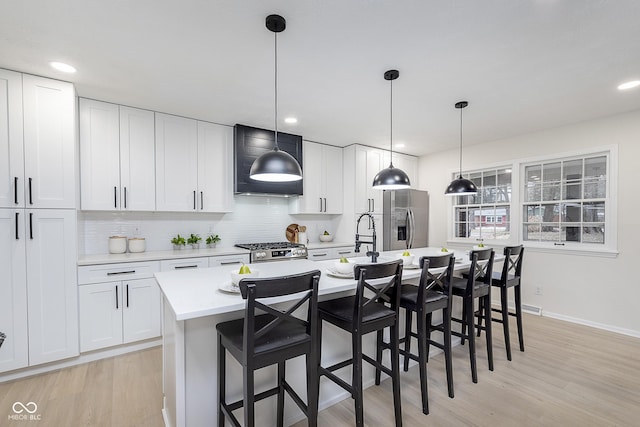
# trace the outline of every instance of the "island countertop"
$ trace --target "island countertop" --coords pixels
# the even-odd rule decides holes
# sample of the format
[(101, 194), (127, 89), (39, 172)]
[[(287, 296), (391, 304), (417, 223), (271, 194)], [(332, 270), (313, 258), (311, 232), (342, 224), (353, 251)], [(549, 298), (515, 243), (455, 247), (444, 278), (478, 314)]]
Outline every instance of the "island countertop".
[[(221, 291), (221, 287), (228, 286), (231, 282), (230, 272), (238, 267), (221, 266), (217, 267), (176, 271), (159, 272), (154, 274), (165, 298), (175, 315), (177, 321), (244, 310), (245, 302), (239, 294), (232, 294)], [(319, 291), (320, 296), (347, 291), (355, 289), (356, 280), (352, 278), (348, 279), (332, 277), (328, 272), (335, 260), (320, 261), (300, 260), (250, 264), (250, 268), (259, 272), (259, 277), (273, 277), (301, 273), (317, 269), (321, 272)], [(417, 266), (419, 256), (432, 255), (443, 255), (438, 248), (419, 248), (410, 250), (415, 257), (413, 268), (403, 268), (403, 280), (417, 279), (420, 275), (420, 270)], [(389, 261), (398, 257), (402, 251), (382, 252), (377, 262)], [(462, 262), (456, 264), (458, 270), (469, 265), (465, 253), (460, 253), (457, 258)], [(369, 263), (370, 259), (363, 257), (349, 259), (353, 262), (362, 264)], [(289, 297), (282, 297), (283, 302)]]

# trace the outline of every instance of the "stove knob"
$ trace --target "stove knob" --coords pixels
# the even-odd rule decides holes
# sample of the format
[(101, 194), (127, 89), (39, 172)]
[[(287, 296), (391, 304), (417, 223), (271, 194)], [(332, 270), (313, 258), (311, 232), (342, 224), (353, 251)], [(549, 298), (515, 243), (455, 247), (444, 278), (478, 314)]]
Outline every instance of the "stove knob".
[(261, 259), (259, 258), (263, 258), (267, 255), (266, 254), (265, 252), (258, 252), (256, 253), (255, 254), (256, 258)]

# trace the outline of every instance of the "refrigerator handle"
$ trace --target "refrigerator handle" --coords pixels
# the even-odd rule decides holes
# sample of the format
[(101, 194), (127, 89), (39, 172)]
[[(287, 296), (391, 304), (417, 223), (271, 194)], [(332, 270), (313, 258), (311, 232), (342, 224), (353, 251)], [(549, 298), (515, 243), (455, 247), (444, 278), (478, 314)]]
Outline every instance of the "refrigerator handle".
[(409, 248), (412, 248), (414, 243), (415, 231), (415, 218), (412, 210), (410, 209), (408, 210), (409, 222), (409, 227), (410, 231), (409, 236)]

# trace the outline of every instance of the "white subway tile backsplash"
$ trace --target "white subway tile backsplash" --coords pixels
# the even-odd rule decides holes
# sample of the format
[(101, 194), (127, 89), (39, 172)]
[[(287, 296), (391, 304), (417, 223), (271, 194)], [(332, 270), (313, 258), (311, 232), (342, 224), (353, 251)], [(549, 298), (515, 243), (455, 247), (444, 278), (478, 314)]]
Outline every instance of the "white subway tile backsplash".
[[(123, 235), (129, 237), (145, 237), (147, 251), (171, 250), (172, 246), (170, 242), (171, 238), (179, 233), (186, 238), (192, 233), (200, 235), (203, 239), (209, 234), (219, 234), (222, 240), (218, 243), (218, 247), (231, 247), (237, 243), (280, 241), (286, 240), (285, 233), (286, 227), (292, 223), (307, 226), (307, 234), (310, 242), (319, 242), (318, 236), (326, 229), (333, 234), (337, 229), (341, 216), (306, 215), (288, 215), (288, 199), (277, 197), (253, 196), (236, 196), (234, 212), (223, 214), (159, 212), (103, 212), (81, 211), (78, 216), (79, 253), (85, 255), (108, 253), (108, 236)], [(341, 240), (348, 240), (352, 237), (348, 236)]]

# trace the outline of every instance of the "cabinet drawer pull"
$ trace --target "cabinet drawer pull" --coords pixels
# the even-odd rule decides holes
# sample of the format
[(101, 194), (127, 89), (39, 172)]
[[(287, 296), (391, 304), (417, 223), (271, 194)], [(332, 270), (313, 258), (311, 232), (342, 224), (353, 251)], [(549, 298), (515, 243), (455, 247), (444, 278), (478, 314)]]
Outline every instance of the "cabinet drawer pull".
[(30, 213), (29, 215), (29, 219), (30, 235), (30, 239), (33, 240), (33, 213)]
[(322, 198), (319, 198), (320, 204), (320, 210), (318, 211), (322, 212), (323, 210), (323, 202)]
[(129, 305), (129, 286), (127, 283), (126, 288), (126, 306), (128, 309)]
[(193, 194), (193, 209), (196, 210), (196, 192), (194, 189)]
[(224, 265), (240, 264), (243, 262), (235, 260), (237, 261), (221, 261), (220, 264), (221, 266)]
[(114, 186), (114, 208), (117, 208), (117, 188), (118, 187)]
[(317, 254), (313, 254), (312, 257), (323, 257), (329, 255), (326, 253), (315, 253)]
[(203, 199), (203, 191), (201, 191), (200, 194), (200, 201), (201, 209), (202, 211), (204, 206)]
[(350, 251), (338, 251), (339, 256), (340, 255), (349, 254), (352, 252)]
[(326, 198), (323, 198), (324, 202), (324, 212), (327, 212), (327, 203)]
[(126, 210), (127, 206), (127, 187), (124, 187), (124, 207)]
[(174, 269), (181, 269), (196, 268), (199, 266), (195, 265), (185, 265), (183, 266), (174, 266)]
[(129, 271), (111, 272), (107, 272), (107, 275), (110, 276), (124, 274), (132, 274), (136, 272), (136, 270), (129, 270)]
[(29, 177), (28, 182), (29, 200), (29, 204), (32, 205), (33, 205), (32, 196), (32, 179), (33, 178)]
[(118, 299), (119, 301), (118, 294), (118, 287), (117, 285), (115, 290), (116, 304), (116, 309), (119, 309), (119, 303)]
[(553, 244), (556, 246), (563, 246), (566, 244), (562, 243), (557, 243), (557, 242)]
[(19, 223), (18, 225), (19, 217), (19, 212), (16, 212), (15, 215), (15, 239), (18, 240), (19, 240)]
[(18, 204), (18, 177), (14, 177), (14, 203), (17, 204)]

